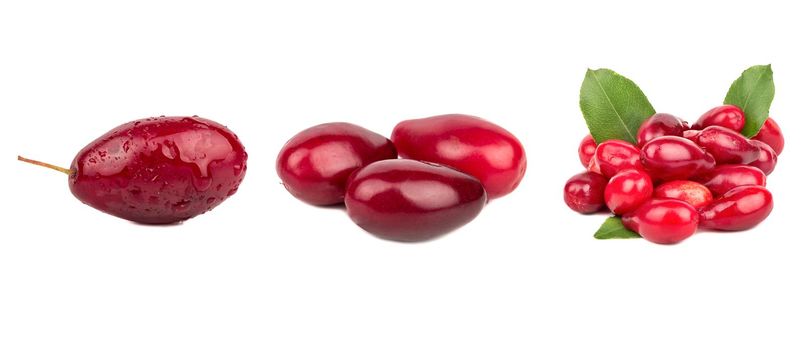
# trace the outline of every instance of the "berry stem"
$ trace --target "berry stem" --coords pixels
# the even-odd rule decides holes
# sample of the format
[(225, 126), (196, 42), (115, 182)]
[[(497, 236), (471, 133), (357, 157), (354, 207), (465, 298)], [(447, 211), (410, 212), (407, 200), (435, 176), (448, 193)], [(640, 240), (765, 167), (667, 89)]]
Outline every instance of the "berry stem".
[(32, 164), (44, 167), (58, 171), (64, 173), (68, 175), (72, 175), (73, 174), (72, 170), (47, 163), (22, 157), (23, 156), (18, 156), (17, 160)]

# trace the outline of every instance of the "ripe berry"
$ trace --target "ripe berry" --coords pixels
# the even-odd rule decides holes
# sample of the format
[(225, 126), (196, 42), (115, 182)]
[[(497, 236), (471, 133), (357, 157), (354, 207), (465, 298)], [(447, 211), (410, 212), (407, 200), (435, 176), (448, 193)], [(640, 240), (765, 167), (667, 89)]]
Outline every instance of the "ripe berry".
[(449, 166), (471, 175), (480, 180), (484, 186), (490, 199), (501, 197), (513, 191), (520, 183), (526, 170), (526, 157), (524, 148), (516, 137), (503, 128), (486, 120), (473, 116), (457, 114), (451, 114), (426, 118), (407, 120), (397, 124), (392, 133), (392, 139), (401, 157), (405, 158), (432, 162)]
[(714, 158), (693, 142), (684, 138), (675, 136), (663, 136), (650, 141), (641, 149), (641, 160), (644, 167), (652, 177), (653, 179), (662, 181), (687, 179), (702, 172), (712, 169), (715, 164)]
[(347, 213), (354, 222), (365, 230), (380, 238), (398, 241), (411, 242), (425, 241), (447, 233), (469, 222), (479, 214), (488, 199), (481, 183), (474, 177), (444, 166), (412, 160), (396, 159), (375, 162), (355, 172), (350, 178), (345, 199)]
[(726, 193), (723, 197), (716, 200), (709, 205), (701, 209), (700, 218), (702, 227), (716, 230), (731, 231), (745, 230), (754, 227), (768, 217), (773, 208), (773, 199), (771, 193), (765, 188), (761, 186), (740, 186)]
[(582, 140), (579, 145), (578, 150), (578, 154), (580, 161), (583, 166), (587, 168), (589, 164), (595, 153), (597, 145), (595, 141), (592, 136), (588, 133)]
[(743, 111), (739, 107), (731, 105), (724, 105), (713, 108), (702, 115), (692, 127), (691, 129), (700, 130), (710, 126), (721, 126), (737, 132), (741, 132), (745, 124), (745, 116)]
[(597, 148), (593, 159), (603, 175), (608, 178), (612, 177), (622, 170), (630, 169), (641, 168), (640, 159), (640, 151), (633, 145), (625, 141), (619, 140), (608, 140), (601, 143)]
[(748, 139), (741, 134), (727, 128), (719, 126), (709, 126), (699, 132), (694, 138), (695, 142), (713, 156), (718, 164), (748, 164), (758, 159), (760, 155), (759, 149), (750, 143)]
[(577, 212), (584, 214), (596, 213), (604, 207), (604, 191), (608, 180), (603, 176), (599, 174), (591, 172), (584, 172), (573, 176), (566, 182), (564, 189), (564, 199), (569, 208)]
[(190, 117), (162, 117), (137, 120), (118, 126), (90, 143), (77, 154), (70, 168), (66, 169), (19, 157), (23, 161), (46, 166), (69, 174), (69, 186), (73, 194), (84, 203), (103, 212), (125, 219), (144, 224), (166, 224), (184, 221), (212, 209), (236, 192), (245, 175), (247, 155), (237, 136), (224, 126), (212, 121), (194, 116)]
[(712, 192), (714, 196), (719, 197), (730, 191), (737, 187), (751, 185), (766, 186), (766, 177), (762, 171), (758, 168), (746, 165), (721, 165), (708, 172), (698, 176), (696, 180), (704, 185)]
[(688, 125), (681, 119), (670, 114), (659, 113), (650, 117), (644, 121), (638, 130), (637, 134), (638, 148), (642, 147), (649, 141), (661, 136), (682, 136), (684, 131), (688, 130)]
[(696, 232), (699, 219), (697, 210), (688, 203), (673, 199), (653, 199), (646, 202), (636, 210), (623, 216), (622, 221), (628, 229), (636, 231), (644, 238), (652, 242), (660, 244), (672, 244), (677, 243), (691, 236)]
[(377, 160), (398, 158), (393, 143), (385, 137), (359, 126), (348, 123), (326, 123), (306, 129), (292, 137), (282, 148), (276, 160), (276, 170), (286, 189), (297, 198), (312, 205), (331, 205), (343, 203), (347, 179), (356, 170)]
[(775, 151), (776, 155), (780, 155), (782, 152), (785, 144), (783, 135), (779, 125), (771, 118), (767, 118), (757, 135), (752, 138), (752, 139), (761, 141), (771, 146), (774, 151)]
[(654, 198), (663, 199), (675, 199), (683, 201), (691, 205), (696, 209), (697, 209), (709, 204), (713, 200), (713, 196), (710, 190), (705, 186), (697, 182), (684, 180), (677, 180), (668, 182), (656, 187), (654, 193)]
[(652, 179), (646, 172), (634, 169), (628, 169), (620, 172), (611, 178), (605, 188), (604, 195), (606, 205), (615, 215), (621, 215), (629, 212), (637, 208), (652, 197), (653, 191)]
[(777, 163), (777, 155), (774, 151), (771, 146), (763, 142), (754, 139), (749, 142), (760, 149), (760, 153), (759, 158), (755, 161), (748, 164), (761, 170), (767, 175), (771, 174), (775, 168)]

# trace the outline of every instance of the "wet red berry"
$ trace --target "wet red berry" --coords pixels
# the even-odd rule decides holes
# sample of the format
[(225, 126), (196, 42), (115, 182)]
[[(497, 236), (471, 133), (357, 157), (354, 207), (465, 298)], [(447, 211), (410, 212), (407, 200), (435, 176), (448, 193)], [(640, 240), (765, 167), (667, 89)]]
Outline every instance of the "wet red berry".
[(622, 220), (626, 227), (637, 232), (644, 238), (652, 242), (662, 244), (672, 244), (677, 243), (693, 235), (697, 230), (699, 218), (697, 210), (688, 203), (673, 199), (653, 199), (646, 202), (636, 210), (625, 215)]
[(398, 241), (413, 242), (428, 240), (444, 234), (469, 222), (479, 214), (487, 201), (485, 191), (481, 183), (471, 176), (444, 166), (412, 160), (397, 159), (375, 162), (355, 172), (349, 180), (345, 202), (348, 214), (355, 223), (367, 231), (381, 238)]
[(754, 227), (768, 217), (773, 208), (773, 199), (771, 193), (765, 188), (761, 186), (742, 186), (734, 189), (728, 192), (722, 197), (717, 199), (708, 206), (701, 209), (700, 218), (702, 227), (716, 230), (731, 231), (745, 230)]
[(677, 180), (664, 183), (656, 187), (654, 193), (654, 198), (663, 199), (675, 199), (683, 201), (691, 205), (696, 209), (700, 208), (711, 203), (713, 196), (710, 190), (705, 186), (697, 182), (685, 180)]
[(183, 221), (212, 209), (236, 192), (245, 175), (247, 155), (237, 137), (226, 127), (213, 121), (195, 117), (162, 117), (137, 120), (118, 126), (90, 143), (75, 156), (70, 169), (69, 186), (73, 194), (84, 203), (106, 213), (132, 221), (148, 224), (165, 224)]
[(712, 192), (714, 196), (719, 197), (730, 191), (737, 187), (751, 185), (766, 186), (766, 175), (758, 168), (746, 165), (721, 165), (708, 172), (698, 176), (696, 180), (704, 185)]
[(608, 178), (612, 177), (622, 170), (630, 169), (641, 168), (640, 159), (640, 152), (635, 146), (625, 141), (619, 140), (608, 140), (599, 144), (597, 148), (593, 159), (603, 175)]
[(564, 200), (568, 207), (577, 212), (584, 214), (594, 213), (599, 211), (605, 206), (604, 197), (604, 191), (608, 181), (605, 177), (597, 173), (589, 172), (585, 172), (572, 176), (566, 183), (564, 189)]
[(688, 130), (688, 125), (681, 119), (670, 114), (659, 113), (650, 117), (644, 121), (638, 130), (637, 135), (638, 147), (642, 147), (651, 140), (661, 136), (683, 136), (684, 131)]
[(583, 166), (587, 168), (590, 162), (594, 155), (597, 145), (595, 141), (592, 136), (588, 133), (582, 140), (579, 145), (578, 150), (578, 154), (580, 161)]
[(714, 157), (718, 164), (748, 164), (758, 159), (760, 155), (759, 148), (751, 144), (747, 138), (737, 132), (721, 126), (709, 126), (702, 130), (693, 138), (696, 143)]
[(777, 155), (772, 148), (772, 147), (765, 143), (757, 140), (750, 140), (751, 144), (759, 148), (760, 152), (759, 158), (755, 161), (748, 164), (761, 170), (767, 175), (771, 174), (775, 168), (777, 164)]
[(770, 145), (777, 155), (781, 154), (784, 148), (784, 138), (780, 126), (772, 118), (768, 118), (762, 126), (760, 130), (757, 135), (753, 137), (754, 140), (758, 140)]
[(432, 162), (446, 165), (471, 175), (480, 180), (484, 186), (490, 199), (501, 197), (513, 191), (519, 184), (526, 170), (526, 155), (523, 147), (517, 138), (502, 127), (480, 118), (468, 115), (450, 114), (400, 122), (393, 130), (392, 139), (401, 157), (405, 158)]
[(313, 205), (331, 205), (343, 203), (347, 179), (356, 170), (377, 160), (397, 158), (397, 154), (391, 141), (385, 137), (359, 126), (347, 123), (326, 123), (309, 128), (295, 135), (283, 146), (276, 160), (276, 170), (286, 189), (298, 199)]
[(743, 112), (739, 107), (731, 105), (724, 105), (713, 108), (705, 113), (693, 124), (691, 128), (696, 130), (700, 130), (710, 126), (719, 126), (727, 128), (737, 132), (741, 132), (745, 124), (745, 116)]
[(637, 208), (652, 197), (653, 191), (652, 179), (646, 172), (635, 169), (628, 169), (620, 172), (611, 178), (605, 188), (604, 195), (605, 202), (608, 208), (616, 215), (621, 215), (629, 212)]
[(641, 160), (644, 167), (653, 179), (662, 181), (675, 180), (684, 180), (703, 172), (712, 169), (715, 164), (714, 158), (693, 142), (685, 138), (674, 136), (663, 136), (650, 141), (641, 149)]

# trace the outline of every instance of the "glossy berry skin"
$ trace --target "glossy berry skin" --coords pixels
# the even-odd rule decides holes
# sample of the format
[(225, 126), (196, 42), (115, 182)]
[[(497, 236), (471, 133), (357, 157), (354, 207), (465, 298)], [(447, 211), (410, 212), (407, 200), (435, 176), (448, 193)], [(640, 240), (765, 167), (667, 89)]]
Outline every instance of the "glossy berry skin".
[(742, 186), (731, 190), (708, 206), (701, 209), (700, 216), (701, 226), (704, 228), (726, 231), (734, 231), (745, 230), (754, 227), (768, 217), (773, 208), (773, 199), (771, 193), (765, 188), (761, 186)]
[(365, 230), (380, 238), (397, 241), (416, 242), (429, 240), (451, 231), (469, 222), (479, 214), (487, 200), (485, 191), (481, 183), (474, 177), (441, 165), (412, 160), (398, 159), (375, 162), (355, 172), (349, 181), (345, 202), (348, 214), (353, 221)]
[(632, 214), (635, 212), (631, 212), (621, 217), (621, 219), (623, 226), (629, 230), (630, 230), (637, 233), (639, 230), (639, 224), (635, 216), (630, 214)]
[(608, 178), (615, 176), (619, 172), (623, 170), (641, 168), (640, 156), (640, 152), (634, 145), (622, 140), (608, 140), (599, 144), (594, 155), (594, 161), (603, 175)]
[(745, 124), (745, 116), (743, 111), (739, 107), (731, 105), (722, 105), (714, 108), (706, 112), (692, 125), (691, 129), (700, 130), (710, 126), (719, 126), (727, 128), (736, 132), (741, 132)]
[(718, 164), (748, 164), (758, 159), (760, 155), (759, 149), (750, 143), (748, 139), (741, 134), (732, 130), (719, 126), (709, 126), (702, 130), (693, 137), (694, 142), (711, 154)]
[(756, 140), (750, 140), (750, 143), (759, 148), (760, 153), (759, 158), (755, 161), (748, 164), (749, 165), (757, 168), (764, 172), (766, 175), (770, 175), (774, 170), (777, 164), (777, 155), (771, 146), (763, 142)]
[(699, 219), (697, 210), (688, 203), (674, 199), (651, 199), (636, 210), (624, 216), (621, 220), (627, 228), (637, 232), (644, 238), (652, 242), (660, 244), (675, 244), (693, 235), (697, 230)]
[(580, 161), (583, 166), (587, 168), (589, 166), (590, 162), (594, 155), (597, 145), (595, 141), (592, 136), (589, 134), (583, 138), (578, 147), (578, 154)]
[(638, 148), (642, 147), (648, 142), (658, 137), (665, 136), (683, 136), (684, 131), (688, 130), (688, 125), (681, 119), (670, 114), (661, 113), (657, 113), (644, 121), (638, 130), (637, 135)]
[(72, 162), (69, 186), (73, 194), (84, 203), (101, 211), (121, 218), (144, 224), (169, 224), (183, 221), (210, 210), (236, 192), (245, 175), (247, 155), (237, 136), (224, 126), (212, 121), (194, 116), (190, 117), (162, 117), (137, 120), (118, 126), (90, 143), (80, 151)]
[(663, 136), (650, 141), (641, 149), (641, 161), (644, 167), (653, 179), (661, 181), (678, 180), (684, 180), (703, 172), (713, 169), (715, 162), (714, 158), (693, 142), (685, 138), (674, 136)]
[(628, 169), (618, 173), (610, 179), (605, 189), (604, 196), (607, 207), (616, 215), (623, 215), (636, 209), (652, 197), (653, 191), (652, 179), (646, 172), (635, 169)]
[(721, 165), (708, 172), (697, 177), (697, 181), (701, 183), (709, 189), (715, 197), (719, 197), (732, 190), (737, 187), (751, 185), (766, 186), (766, 175), (758, 168), (746, 165)]
[(572, 176), (566, 183), (564, 189), (564, 199), (569, 208), (577, 212), (584, 214), (594, 213), (599, 211), (605, 206), (604, 197), (604, 191), (608, 181), (605, 177), (597, 173), (591, 172), (585, 172)]
[(518, 139), (504, 128), (478, 117), (459, 114), (450, 114), (418, 119), (407, 120), (397, 124), (392, 133), (392, 140), (402, 158), (432, 162), (449, 166), (473, 176), (480, 180), (484, 186), (490, 199), (501, 197), (511, 192), (519, 185), (526, 171), (526, 157), (524, 148)]
[(784, 138), (780, 126), (772, 118), (768, 118), (762, 126), (760, 130), (757, 135), (752, 138), (752, 139), (761, 141), (771, 146), (777, 155), (781, 154), (784, 148)]
[(696, 209), (703, 207), (709, 204), (713, 201), (713, 196), (710, 190), (705, 186), (697, 182), (685, 180), (677, 180), (673, 181), (667, 182), (656, 187), (654, 193), (654, 198), (663, 199), (675, 199), (683, 201), (691, 205)]
[(296, 198), (313, 205), (335, 205), (343, 202), (348, 178), (356, 170), (377, 160), (397, 158), (397, 153), (391, 141), (385, 137), (359, 126), (348, 123), (326, 123), (309, 128), (295, 135), (283, 146), (276, 160), (276, 170), (286, 189)]

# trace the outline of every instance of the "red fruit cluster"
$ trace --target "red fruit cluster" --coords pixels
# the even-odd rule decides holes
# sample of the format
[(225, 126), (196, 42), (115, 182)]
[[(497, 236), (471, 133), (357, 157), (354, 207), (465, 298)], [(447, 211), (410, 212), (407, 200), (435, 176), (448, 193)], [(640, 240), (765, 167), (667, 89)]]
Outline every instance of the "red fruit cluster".
[(525, 173), (526, 161), (524, 148), (515, 136), (499, 126), (483, 119), (467, 115), (452, 114), (403, 121), (394, 128), (391, 139), (356, 125), (345, 123), (327, 123), (309, 128), (292, 137), (281, 150), (276, 161), (276, 170), (287, 190), (298, 199), (313, 205), (345, 205), (349, 216), (360, 227), (381, 238), (398, 241), (413, 242), (429, 240), (451, 231), (469, 222), (477, 216), (489, 199), (501, 197), (513, 191), (519, 184)]
[(620, 216), (625, 227), (656, 243), (669, 244), (680, 242), (695, 233), (698, 227), (724, 231), (746, 230), (763, 221), (772, 212), (773, 202), (770, 192), (765, 188), (766, 178), (774, 169), (785, 143), (779, 125), (769, 117), (757, 135), (749, 140), (740, 133), (745, 123), (744, 112), (736, 106), (724, 105), (712, 109), (704, 114), (690, 127), (683, 120), (669, 114), (655, 114), (642, 123), (638, 131), (636, 144), (618, 140), (607, 140), (598, 145), (589, 134), (581, 142), (578, 150), (580, 161), (587, 171), (574, 176), (566, 182), (564, 193), (565, 202), (571, 209), (584, 214), (599, 212), (606, 207), (614, 214)]

